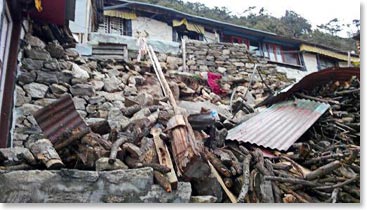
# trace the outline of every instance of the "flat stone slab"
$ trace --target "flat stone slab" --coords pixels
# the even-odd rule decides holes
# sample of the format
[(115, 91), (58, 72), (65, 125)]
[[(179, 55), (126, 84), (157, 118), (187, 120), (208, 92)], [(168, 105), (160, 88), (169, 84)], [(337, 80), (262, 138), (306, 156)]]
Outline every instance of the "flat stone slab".
[(99, 172), (95, 171), (86, 171), (66, 169), (56, 171), (40, 170), (18, 171), (0, 171), (0, 203), (97, 203), (104, 202), (131, 203), (154, 202), (189, 202), (191, 194), (191, 187), (190, 183), (179, 183), (179, 189), (171, 193), (167, 193), (159, 186), (153, 184), (153, 168), (141, 168), (139, 169), (131, 169)]

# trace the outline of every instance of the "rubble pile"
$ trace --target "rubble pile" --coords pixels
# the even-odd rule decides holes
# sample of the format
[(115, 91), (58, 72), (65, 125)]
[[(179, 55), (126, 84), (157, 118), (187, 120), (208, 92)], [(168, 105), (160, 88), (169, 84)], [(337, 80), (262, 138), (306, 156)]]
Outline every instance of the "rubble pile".
[[(40, 169), (57, 170), (63, 168), (89, 171), (140, 170), (153, 169), (150, 174), (154, 179), (154, 183), (160, 185), (159, 192), (166, 202), (175, 200), (164, 199), (164, 193), (176, 193), (183, 184), (188, 189), (187, 181), (191, 183), (191, 190), (186, 190), (191, 196), (191, 202), (352, 202), (359, 201), (359, 105), (359, 90), (359, 83), (355, 78), (349, 83), (318, 87), (312, 92), (301, 93), (293, 97), (309, 96), (332, 103), (332, 114), (323, 116), (288, 152), (268, 151), (260, 147), (234, 141), (226, 141), (227, 131), (257, 114), (253, 106), (275, 91), (282, 89), (292, 82), (282, 73), (277, 72), (274, 66), (248, 52), (244, 45), (187, 42), (187, 69), (183, 68), (182, 58), (161, 54), (151, 60), (131, 63), (95, 57), (81, 57), (74, 49), (65, 49), (56, 42), (46, 44), (36, 37), (27, 35), (21, 70), (18, 76), (15, 92), (15, 126), (12, 131), (14, 149), (0, 149), (0, 170), (17, 170)], [(219, 77), (221, 94), (215, 94), (211, 84), (213, 72)], [(127, 202), (132, 201), (118, 199), (112, 196), (107, 202)], [(158, 62), (163, 69), (156, 67)]]

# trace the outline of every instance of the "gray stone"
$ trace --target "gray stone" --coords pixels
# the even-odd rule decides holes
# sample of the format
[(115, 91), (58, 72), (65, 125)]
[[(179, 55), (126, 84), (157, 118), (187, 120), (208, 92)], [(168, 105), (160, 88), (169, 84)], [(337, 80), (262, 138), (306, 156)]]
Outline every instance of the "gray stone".
[(89, 79), (90, 77), (87, 71), (86, 71), (81, 68), (76, 64), (73, 63), (72, 66), (72, 74), (74, 78), (79, 79), (82, 81), (85, 81)]
[(46, 50), (42, 49), (25, 49), (24, 51), (27, 58), (30, 58), (36, 60), (47, 60), (51, 59), (51, 56), (50, 55)]
[(223, 67), (219, 67), (218, 66), (217, 71), (223, 74), (227, 71), (227, 69)]
[(13, 148), (1, 148), (0, 151), (0, 163), (2, 163), (2, 165), (8, 166), (12, 165), (16, 165), (22, 163), (36, 164), (36, 161), (34, 157), (30, 151), (28, 149), (19, 147), (15, 147)]
[(76, 49), (70, 48), (69, 48), (64, 51), (65, 55), (70, 56), (68, 57), (73, 57), (74, 58), (79, 56), (79, 54)]
[(101, 122), (107, 120), (103, 118), (88, 118), (87, 120), (86, 118), (86, 123), (89, 125), (99, 122)]
[[(153, 170), (150, 168), (142, 168), (140, 169), (133, 169), (109, 171), (98, 172), (94, 171), (68, 170), (66, 169), (54, 171), (42, 170), (0, 172), (0, 176), (0, 202), (7, 203), (23, 203), (27, 202), (36, 203), (54, 203), (58, 202), (71, 203), (88, 203), (111, 202), (143, 202), (143, 197), (153, 190)], [(173, 201), (180, 198), (172, 198)]]
[(93, 80), (90, 82), (93, 87), (94, 87), (96, 91), (98, 91), (102, 90), (102, 89), (104, 86), (104, 82), (102, 81), (97, 80)]
[(44, 68), (51, 70), (57, 71), (55, 70), (60, 70), (60, 66), (58, 60), (57, 61), (54, 57), (52, 60), (46, 61), (43, 63)]
[(87, 65), (90, 69), (95, 70), (98, 68), (98, 65), (96, 61), (91, 61), (87, 62)]
[(109, 161), (109, 158), (105, 157), (101, 157), (103, 158), (98, 159), (95, 164), (96, 164), (96, 171), (108, 171), (122, 169), (128, 169), (128, 165), (127, 167), (121, 160), (117, 159), (115, 161), (113, 164), (111, 164), (107, 161)]
[(110, 93), (102, 91), (98, 91), (98, 95), (101, 96), (105, 97), (107, 99), (105, 100), (112, 101), (124, 101), (125, 99), (124, 100), (125, 96), (124, 98), (124, 92), (118, 92)]
[(56, 42), (52, 42), (50, 43), (46, 46), (46, 50), (50, 53), (51, 57), (58, 58), (62, 58), (64, 55), (64, 49), (61, 45)]
[(22, 105), (31, 101), (31, 99), (28, 95), (27, 97), (25, 91), (19, 86), (17, 84), (15, 89), (16, 95), (16, 99), (15, 106), (17, 107), (22, 106)]
[(58, 99), (44, 98), (43, 99), (39, 99), (33, 102), (35, 105), (44, 106), (46, 106), (56, 101)]
[(80, 110), (76, 110), (80, 116), (84, 119), (87, 117), (88, 113), (86, 111)]
[(85, 99), (77, 97), (75, 97), (71, 100), (73, 100), (75, 108), (78, 110), (86, 110), (85, 105), (86, 107), (87, 101), (86, 103)]
[(50, 87), (52, 93), (56, 95), (59, 95), (63, 94), (68, 91), (68, 88), (62, 85), (56, 84), (52, 84)]
[(35, 36), (30, 35), (32, 34), (27, 34), (25, 37), (26, 42), (33, 47), (44, 48), (45, 48), (46, 45), (45, 44), (42, 40)]
[(61, 72), (57, 72), (57, 74), (56, 74), (59, 81), (59, 82), (66, 83), (70, 84), (73, 77), (72, 73), (70, 73), (72, 72), (68, 70), (64, 70)]
[(193, 203), (215, 203), (217, 200), (218, 199), (214, 196), (209, 195), (207, 196), (191, 196), (190, 202)]
[(223, 192), (221, 187), (215, 176), (211, 174), (207, 177), (200, 179), (196, 179), (191, 181), (192, 185), (193, 191), (195, 194), (196, 195), (211, 195), (217, 198), (217, 202), (221, 202), (223, 197)]
[(66, 70), (72, 70), (72, 65), (73, 63), (69, 61), (60, 61), (59, 59), (59, 64), (61, 69)]
[(191, 188), (191, 184), (188, 182), (179, 182), (177, 188), (177, 190), (173, 190), (173, 191), (169, 193), (164, 190), (161, 186), (157, 185), (153, 185), (151, 190), (149, 191), (147, 195), (139, 197), (145, 203), (189, 203), (192, 191)]
[(19, 109), (23, 115), (32, 115), (43, 107), (38, 105), (26, 103), (27, 104), (23, 104)]
[(177, 66), (182, 64), (182, 59), (177, 57), (169, 56), (167, 56), (167, 62), (166, 60), (169, 69), (170, 69), (174, 70), (178, 68), (179, 67)]
[(89, 104), (95, 105), (96, 104), (100, 104), (106, 101), (106, 99), (104, 97), (100, 96), (93, 96), (95, 97), (90, 97), (88, 100)]
[(116, 91), (120, 89), (119, 86), (121, 83), (121, 81), (114, 76), (112, 76), (112, 77), (104, 79), (104, 81), (103, 79), (104, 85), (103, 89), (108, 92), (112, 92)]
[(240, 62), (234, 62), (233, 65), (235, 65), (237, 67), (243, 67), (246, 65), (244, 63)]
[(86, 84), (75, 84), (77, 85), (73, 85), (70, 89), (70, 92), (75, 96), (93, 96), (95, 94), (95, 90), (94, 90), (93, 86)]
[(109, 111), (108, 116), (108, 122), (110, 126), (112, 129), (115, 128), (119, 129), (121, 128), (125, 128), (128, 124), (130, 122), (129, 118), (125, 117), (120, 110), (121, 109), (115, 108), (113, 108)]
[(37, 83), (31, 83), (23, 86), (24, 89), (27, 93), (29, 95), (33, 98), (44, 98), (45, 95), (48, 90), (48, 86), (47, 86), (43, 84)]
[(57, 73), (56, 75), (54, 72), (38, 71), (37, 72), (37, 77), (36, 81), (44, 84), (48, 84), (49, 85), (54, 83), (58, 83)]
[(124, 95), (126, 96), (137, 95), (138, 91), (135, 85), (129, 85), (125, 87), (124, 90)]
[(17, 75), (17, 80), (21, 85), (26, 84), (31, 83), (35, 81), (37, 76), (35, 71), (31, 71), (29, 72), (22, 70), (19, 73), (18, 77)]
[(43, 66), (43, 62), (45, 61), (40, 60), (36, 60), (28, 58), (24, 58), (22, 61), (22, 66), (24, 69), (33, 70), (40, 70)]

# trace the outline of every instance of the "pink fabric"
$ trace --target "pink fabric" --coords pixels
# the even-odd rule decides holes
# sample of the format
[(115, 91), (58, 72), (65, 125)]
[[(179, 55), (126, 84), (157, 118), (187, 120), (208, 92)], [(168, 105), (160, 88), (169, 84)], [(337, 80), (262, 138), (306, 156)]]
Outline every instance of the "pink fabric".
[(215, 94), (220, 95), (225, 93), (218, 83), (218, 82), (222, 77), (222, 75), (210, 72), (208, 72), (208, 84), (211, 89)]

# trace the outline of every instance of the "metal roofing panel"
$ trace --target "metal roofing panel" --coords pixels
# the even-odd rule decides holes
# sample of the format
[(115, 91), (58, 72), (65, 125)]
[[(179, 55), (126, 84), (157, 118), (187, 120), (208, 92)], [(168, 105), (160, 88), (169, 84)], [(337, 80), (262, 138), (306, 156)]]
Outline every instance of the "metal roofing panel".
[(71, 96), (67, 94), (61, 97), (61, 98), (36, 112), (34, 116), (38, 124), (41, 128), (45, 136), (54, 144), (67, 139), (72, 133), (85, 131), (89, 129), (85, 122), (80, 116), (76, 110)]
[(329, 104), (321, 103), (309, 100), (302, 99), (298, 99), (294, 101), (288, 101), (276, 104), (267, 109), (245, 122), (228, 131), (227, 140), (233, 140), (246, 142), (273, 149), (284, 150), (288, 150), (290, 146), (300, 138), (317, 120), (330, 106)]
[(349, 81), (355, 75), (360, 80), (360, 68), (352, 67), (345, 68), (330, 68), (315, 72), (308, 75), (303, 78), (298, 82), (289, 87), (288, 86), (286, 92), (282, 91), (278, 94), (274, 96), (270, 96), (263, 101), (254, 107), (258, 107), (266, 105), (271, 105), (285, 100), (290, 97), (293, 93), (304, 90), (310, 90), (314, 88), (319, 85), (323, 85), (328, 83), (331, 81)]

